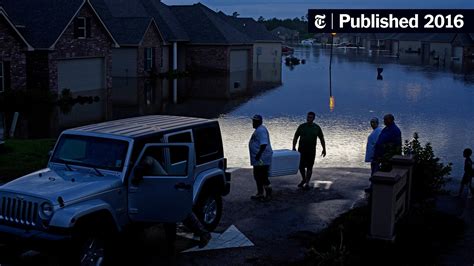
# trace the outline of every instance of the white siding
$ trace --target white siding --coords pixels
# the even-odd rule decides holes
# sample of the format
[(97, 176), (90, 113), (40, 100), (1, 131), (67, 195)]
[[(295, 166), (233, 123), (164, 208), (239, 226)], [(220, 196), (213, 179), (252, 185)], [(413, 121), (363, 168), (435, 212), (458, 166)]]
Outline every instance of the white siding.
[(281, 62), (281, 43), (255, 43), (253, 49), (253, 61), (254, 65), (257, 63), (277, 63)]
[(281, 53), (281, 43), (255, 43), (253, 49), (253, 81), (258, 82), (281, 83), (281, 68), (282, 64)]
[(248, 50), (231, 50), (230, 55), (230, 72), (243, 71), (249, 70), (248, 69), (248, 61), (249, 57)]
[(230, 93), (246, 90), (248, 86), (248, 82), (249, 60), (249, 50), (230, 50)]

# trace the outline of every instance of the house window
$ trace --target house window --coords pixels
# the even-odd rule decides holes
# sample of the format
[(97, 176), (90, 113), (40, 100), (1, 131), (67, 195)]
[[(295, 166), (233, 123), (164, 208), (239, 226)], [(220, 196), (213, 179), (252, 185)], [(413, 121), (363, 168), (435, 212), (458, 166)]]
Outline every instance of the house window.
[(4, 90), (4, 71), (3, 62), (0, 62), (0, 92), (3, 92)]
[(77, 17), (74, 22), (74, 32), (75, 38), (81, 39), (85, 39), (86, 38), (91, 37), (91, 20), (90, 18), (82, 17)]
[(153, 48), (145, 48), (145, 71), (151, 71), (154, 66), (154, 62), (153, 58), (154, 58), (153, 52)]

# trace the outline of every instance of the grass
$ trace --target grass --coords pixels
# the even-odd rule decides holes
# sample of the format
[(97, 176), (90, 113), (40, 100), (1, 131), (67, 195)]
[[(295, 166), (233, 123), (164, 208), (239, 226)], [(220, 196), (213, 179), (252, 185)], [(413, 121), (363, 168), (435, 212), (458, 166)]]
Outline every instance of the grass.
[(464, 227), (463, 221), (453, 216), (435, 211), (433, 208), (425, 207), (414, 210), (398, 223), (396, 230), (396, 238), (393, 243), (377, 240), (371, 240), (367, 238), (369, 227), (369, 208), (366, 206), (354, 209), (336, 219), (326, 230), (315, 236), (305, 259), (299, 264), (310, 265), (437, 265), (440, 254), (445, 251), (463, 235)]
[(51, 139), (39, 139), (37, 140), (6, 140), (4, 146), (0, 151), (0, 182), (10, 181), (11, 180), (29, 173), (46, 167), (47, 162), (49, 157), (48, 152), (54, 147), (55, 140)]

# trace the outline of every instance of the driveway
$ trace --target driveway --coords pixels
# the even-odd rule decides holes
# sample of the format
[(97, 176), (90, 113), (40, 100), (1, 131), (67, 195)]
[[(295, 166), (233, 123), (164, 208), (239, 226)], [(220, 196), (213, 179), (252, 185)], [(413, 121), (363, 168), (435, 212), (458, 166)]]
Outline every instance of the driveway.
[[(233, 171), (231, 191), (229, 195), (224, 198), (223, 205), (224, 210), (221, 222), (215, 233), (209, 245), (214, 247), (235, 246), (231, 248), (206, 250), (186, 251), (196, 246), (197, 242), (186, 237), (186, 231), (181, 231), (176, 243), (176, 255), (171, 258), (165, 250), (163, 229), (159, 226), (153, 227), (142, 233), (138, 233), (132, 238), (128, 238), (123, 245), (123, 250), (117, 255), (123, 258), (122, 263), (138, 265), (161, 265), (165, 264), (182, 265), (281, 265), (297, 261), (303, 257), (306, 245), (312, 236), (326, 227), (335, 218), (358, 204), (364, 204), (364, 188), (368, 186), (369, 169), (355, 168), (316, 168), (313, 173), (312, 188), (307, 191), (296, 188), (301, 178), (297, 175), (271, 178), (274, 194), (273, 199), (268, 202), (258, 202), (250, 200), (250, 196), (256, 193), (256, 188), (251, 169), (238, 169)], [(24, 253), (21, 260), (21, 264), (46, 265), (56, 264), (50, 255), (31, 252)], [(4, 265), (8, 261), (0, 261)], [(227, 240), (222, 243), (223, 237)]]

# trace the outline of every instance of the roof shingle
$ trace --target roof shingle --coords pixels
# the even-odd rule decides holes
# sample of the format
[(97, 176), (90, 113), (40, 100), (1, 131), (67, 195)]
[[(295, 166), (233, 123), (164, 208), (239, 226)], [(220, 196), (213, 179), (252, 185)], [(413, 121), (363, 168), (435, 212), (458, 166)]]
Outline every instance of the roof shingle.
[(253, 18), (236, 18), (232, 16), (227, 15), (222, 12), (218, 12), (219, 16), (225, 20), (230, 24), (240, 31), (245, 34), (249, 37), (254, 41), (277, 42), (281, 42), (281, 40), (268, 31), (264, 25), (255, 21)]
[(2, 0), (1, 4), (9, 15), (10, 18), (17, 27), (20, 32), (31, 45), (36, 48), (50, 48), (56, 41), (83, 3), (83, 0)]
[(246, 35), (235, 28), (223, 19), (215, 12), (203, 5), (199, 3), (194, 5), (182, 6), (170, 6), (171, 10), (182, 25), (186, 25), (185, 30), (189, 37), (191, 43), (200, 44), (250, 44), (254, 42)]

